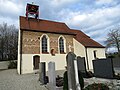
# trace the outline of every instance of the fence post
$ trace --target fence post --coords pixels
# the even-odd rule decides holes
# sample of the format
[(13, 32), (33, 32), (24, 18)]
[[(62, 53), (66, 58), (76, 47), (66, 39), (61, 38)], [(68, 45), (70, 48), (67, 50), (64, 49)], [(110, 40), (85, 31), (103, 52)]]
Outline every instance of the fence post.
[(56, 79), (55, 66), (55, 62), (49, 62), (48, 65), (48, 73), (49, 81), (49, 85), (48, 83), (49, 90), (56, 90)]

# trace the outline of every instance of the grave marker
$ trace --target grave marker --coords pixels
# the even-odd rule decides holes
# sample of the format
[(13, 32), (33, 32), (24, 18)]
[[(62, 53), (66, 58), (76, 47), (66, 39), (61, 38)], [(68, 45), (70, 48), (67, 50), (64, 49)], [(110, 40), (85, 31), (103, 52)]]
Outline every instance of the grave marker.
[(114, 72), (112, 62), (113, 61), (109, 58), (110, 59), (101, 59), (93, 60), (93, 64), (94, 74), (96, 77), (111, 78), (115, 77), (114, 76)]
[(75, 71), (74, 73), (75, 70), (74, 65), (74, 61), (76, 57), (76, 55), (74, 53), (70, 52), (69, 52), (66, 57), (67, 64), (67, 68), (68, 78), (69, 82), (68, 80), (68, 86), (69, 90), (76, 90), (76, 86), (75, 75)]
[(55, 66), (55, 62), (49, 62), (48, 65), (48, 73), (49, 81), (49, 85), (48, 83), (49, 90), (56, 90), (56, 79)]
[(45, 80), (46, 72), (46, 67), (45, 62), (41, 62), (40, 64), (39, 62), (39, 80), (42, 84), (46, 84)]

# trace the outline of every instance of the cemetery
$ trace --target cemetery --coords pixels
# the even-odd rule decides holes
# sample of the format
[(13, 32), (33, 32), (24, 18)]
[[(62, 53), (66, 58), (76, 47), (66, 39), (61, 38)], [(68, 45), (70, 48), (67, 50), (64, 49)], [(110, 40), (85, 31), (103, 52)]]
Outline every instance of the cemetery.
[[(18, 48), (18, 60), (10, 64), (9, 68), (11, 69), (10, 65), (11, 66), (15, 68), (17, 68), (17, 73), (21, 75), (17, 75), (13, 77), (17, 77), (18, 81), (22, 80), (24, 76), (29, 76), (29, 77), (33, 76), (31, 81), (27, 88), (28, 88), (33, 85), (31, 83), (35, 82), (35, 88), (31, 87), (31, 90), (35, 90), (36, 87), (40, 89), (41, 90), (120, 90), (120, 58), (106, 58), (105, 53), (105, 47), (100, 44), (92, 39), (80, 30), (70, 29), (66, 24), (62, 22), (58, 22), (47, 20), (39, 19), (39, 6), (37, 5), (31, 4), (27, 4), (26, 9), (26, 17), (22, 16), (20, 16), (20, 27), (19, 31)], [(0, 68), (4, 68), (7, 69), (8, 63), (8, 62), (2, 63), (4, 62), (0, 63)], [(27, 80), (31, 79), (27, 77)], [(13, 78), (11, 81), (14, 80)], [(28, 75), (23, 75), (26, 74)], [(23, 86), (25, 85), (20, 85)]]
[(48, 76), (46, 76), (45, 63), (46, 62), (42, 62), (38, 65), (40, 65), (40, 68), (39, 79), (42, 85), (44, 85), (50, 90), (119, 90), (120, 88), (120, 78), (119, 73), (114, 70), (115, 64), (115, 62), (113, 66), (113, 60), (109, 58), (107, 59), (103, 59), (93, 60), (93, 65), (94, 69), (93, 72), (89, 71), (89, 73), (86, 69), (84, 58), (84, 57), (77, 56), (73, 53), (71, 52), (70, 51), (66, 57), (67, 67), (66, 65), (66, 70), (63, 74), (62, 76), (56, 75), (55, 64), (54, 62), (49, 62), (48, 65)]
[[(84, 57), (76, 56), (73, 52), (69, 52), (66, 57), (66, 61), (67, 65), (66, 64), (65, 69), (64, 71), (60, 71), (56, 70), (55, 66), (55, 62), (52, 61), (48, 63), (48, 72), (46, 69), (46, 62), (40, 62), (39, 65), (39, 71), (36, 72), (32, 74), (27, 74), (30, 75), (35, 75), (34, 79), (33, 77), (32, 77), (37, 84), (38, 84), (39, 88), (43, 87), (44, 88), (43, 90), (120, 90), (120, 71), (119, 69), (120, 61), (119, 57), (115, 58), (106, 58), (93, 60), (93, 71), (88, 71), (86, 68), (85, 58)], [(3, 63), (0, 63), (1, 67), (0, 66), (1, 72), (2, 72), (7, 70), (8, 68), (6, 63), (6, 67)], [(17, 73), (17, 76), (13, 76), (19, 78), (24, 76), (24, 75), (18, 75)], [(15, 72), (11, 72), (12, 74)], [(3, 64), (4, 66), (1, 65)], [(11, 68), (9, 71), (10, 72)], [(43, 89), (39, 89), (41, 90)], [(3, 69), (5, 70), (2, 70)], [(5, 77), (5, 74), (4, 75)], [(25, 78), (24, 79), (25, 81)], [(4, 83), (4, 80), (3, 81)], [(19, 85), (19, 82), (18, 83)], [(69, 89), (66, 89), (67, 88)]]
[(26, 8), (26, 12), (25, 16), (21, 16), (19, 17), (20, 25), (18, 37), (18, 59), (17, 68), (18, 74), (23, 74), (32, 73), (39, 68), (39, 63), (42, 62), (46, 62), (46, 69), (48, 72), (48, 67), (49, 67), (47, 63), (52, 62), (50, 61), (55, 62), (56, 70), (64, 70), (66, 65), (66, 57), (69, 52), (73, 52), (78, 56), (85, 58), (85, 61), (82, 61), (83, 65), (81, 67), (85, 66), (87, 70), (93, 69), (92, 60), (98, 58), (105, 58), (105, 47), (96, 41), (91, 38), (83, 32), (81, 30), (71, 29), (66, 23), (62, 22), (47, 20), (40, 18), (39, 11), (39, 5), (29, 4), (27, 4)]
[[(85, 6), (88, 2), (83, 0), (81, 4), (77, 5), (79, 0), (76, 0), (74, 4), (73, 0), (52, 0), (47, 4), (48, 6), (44, 6), (44, 1), (39, 2), (44, 9), (43, 9), (37, 5), (35, 5), (33, 1), (32, 4), (27, 3), (25, 10), (25, 16), (19, 16), (19, 29), (16, 34), (10, 33), (14, 26), (7, 26), (7, 24), (3, 23), (3, 28), (0, 24), (1, 30), (0, 34), (1, 38), (0, 44), (1, 42), (0, 48), (1, 52), (0, 71), (0, 90), (120, 90), (120, 55), (119, 57), (120, 52), (120, 34), (118, 35), (117, 31), (113, 32), (114, 30), (109, 33), (107, 37), (106, 47), (99, 43), (104, 39), (103, 35), (107, 33), (107, 29), (108, 29), (114, 26), (119, 21), (115, 21), (113, 26), (112, 20), (118, 16), (112, 16), (112, 13), (116, 14), (117, 10), (119, 7), (118, 2), (110, 4), (113, 0), (109, 0), (103, 3), (104, 0), (95, 0), (95, 3), (91, 2), (90, 8), (87, 13), (87, 9), (90, 6)], [(12, 0), (6, 0), (2, 7), (7, 7), (2, 12), (1, 16), (2, 16), (1, 20), (5, 18), (5, 20), (11, 20), (11, 23), (17, 20), (14, 14), (19, 15), (23, 10), (23, 2), (13, 5), (18, 1)], [(112, 54), (109, 58), (110, 52), (108, 55), (106, 48), (111, 48), (112, 45), (117, 47), (118, 52), (114, 52), (118, 57), (112, 57)], [(12, 6), (13, 12), (8, 11), (9, 9), (8, 5)], [(7, 19), (4, 11), (7, 11), (8, 16)], [(59, 5), (52, 2), (57, 2), (62, 5)], [(115, 37), (115, 42), (114, 39), (112, 41), (111, 37)], [(79, 28), (80, 29), (86, 29), (84, 30), (75, 30)], [(47, 15), (48, 20), (44, 19)], [(73, 6), (69, 5), (72, 3), (75, 5)], [(75, 6), (76, 10), (72, 10)], [(13, 19), (8, 18), (12, 16)], [(103, 19), (107, 20), (105, 23)], [(102, 34), (102, 38), (100, 35), (97, 34)], [(103, 15), (107, 13), (107, 16)], [(102, 31), (102, 29), (106, 30), (106, 31)], [(8, 33), (7, 30), (11, 30)], [(112, 34), (116, 34), (116, 37)], [(93, 40), (96, 38), (97, 41)], [(56, 21), (49, 20), (51, 19)], [(100, 24), (104, 24), (103, 26)], [(11, 36), (15, 36), (14, 38)], [(38, 11), (41, 10), (42, 12)], [(47, 13), (48, 15), (44, 14)]]

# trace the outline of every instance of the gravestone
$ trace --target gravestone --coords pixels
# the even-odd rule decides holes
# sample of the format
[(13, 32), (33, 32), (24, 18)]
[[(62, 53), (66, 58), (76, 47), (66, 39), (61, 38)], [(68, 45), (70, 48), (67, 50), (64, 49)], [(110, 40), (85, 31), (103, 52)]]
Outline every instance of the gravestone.
[(69, 52), (66, 57), (67, 65), (67, 67), (68, 79), (69, 80), (68, 83), (69, 90), (76, 90), (75, 76), (75, 71), (74, 73), (75, 70), (74, 65), (74, 61), (76, 57), (76, 55), (74, 53), (70, 52)]
[(45, 62), (41, 62), (40, 64), (39, 62), (39, 80), (41, 83), (42, 84), (46, 84), (46, 81), (45, 83), (46, 80), (45, 81), (46, 74), (46, 67)]
[(120, 68), (120, 57), (114, 57), (116, 58), (112, 58), (113, 62), (113, 67), (116, 68)]
[(75, 81), (76, 85), (76, 90), (81, 90), (79, 82), (78, 69), (77, 60), (74, 60), (74, 64), (75, 72), (75, 79), (76, 83)]
[(86, 73), (87, 70), (86, 69), (85, 57), (82, 57), (78, 56), (77, 59), (78, 71), (83, 72), (81, 73)]
[(94, 74), (96, 77), (109, 78), (113, 78), (114, 77), (114, 73), (113, 68), (112, 61), (109, 57), (109, 59), (101, 59), (93, 60), (93, 64)]
[(115, 74), (119, 74), (120, 72), (120, 56), (118, 56), (114, 58), (111, 58), (113, 63), (113, 66)]
[(49, 62), (48, 65), (48, 73), (49, 81), (48, 86), (49, 90), (56, 90), (56, 79), (55, 66), (55, 62)]

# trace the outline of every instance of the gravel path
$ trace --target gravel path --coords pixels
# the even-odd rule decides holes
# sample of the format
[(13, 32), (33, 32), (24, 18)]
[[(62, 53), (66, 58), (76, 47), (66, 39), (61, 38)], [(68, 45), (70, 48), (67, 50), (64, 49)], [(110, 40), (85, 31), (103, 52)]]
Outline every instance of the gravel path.
[(6, 70), (0, 71), (0, 90), (48, 90), (44, 87), (46, 86), (40, 85), (40, 81), (39, 83), (38, 79), (39, 78), (38, 74), (32, 74), (18, 75), (16, 69), (8, 69), (10, 70)]

